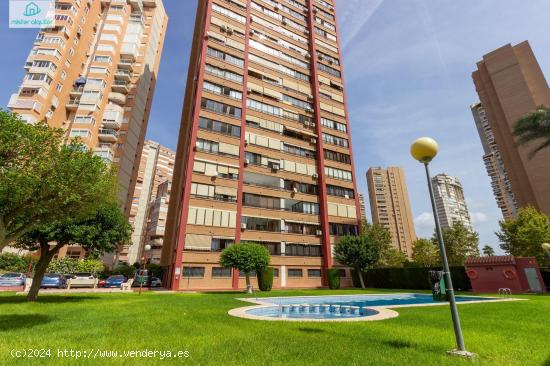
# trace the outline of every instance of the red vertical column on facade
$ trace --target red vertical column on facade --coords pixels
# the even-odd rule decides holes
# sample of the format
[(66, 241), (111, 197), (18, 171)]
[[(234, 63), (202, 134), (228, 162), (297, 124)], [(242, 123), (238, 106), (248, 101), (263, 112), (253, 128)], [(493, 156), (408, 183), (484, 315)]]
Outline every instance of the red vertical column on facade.
[(323, 259), (322, 265), (324, 270), (322, 275), (323, 285), (327, 285), (326, 269), (332, 267), (333, 263), (332, 256), (332, 251), (330, 239), (330, 230), (328, 218), (328, 209), (326, 183), (323, 142), (322, 137), (321, 112), (317, 63), (317, 52), (315, 42), (315, 34), (314, 29), (315, 25), (313, 8), (313, 0), (308, 0), (309, 24), (309, 36), (311, 59), (310, 57), (311, 69), (311, 76), (314, 99), (315, 103), (314, 108), (317, 138), (317, 161), (318, 179), (319, 197), (320, 217), (322, 233)]
[(186, 234), (186, 226), (189, 208), (190, 195), (189, 194), (191, 187), (195, 153), (195, 147), (198, 129), (199, 116), (201, 108), (202, 86), (204, 78), (205, 62), (207, 51), (207, 46), (208, 38), (207, 33), (210, 23), (212, 4), (209, 0), (204, 0), (206, 3), (201, 39), (201, 58), (195, 73), (198, 73), (194, 87), (195, 91), (195, 102), (193, 108), (193, 120), (191, 134), (188, 149), (188, 157), (186, 169), (184, 188), (182, 195), (181, 214), (177, 236), (176, 253), (172, 269), (171, 290), (179, 290), (179, 283), (182, 273), (179, 276), (175, 275), (177, 267), (181, 267), (183, 256), (183, 252)]
[[(237, 204), (236, 221), (237, 225), (235, 233), (235, 241), (236, 243), (240, 242), (241, 234), (242, 201), (243, 197), (244, 164), (245, 158), (245, 137), (246, 119), (247, 97), (248, 64), (249, 47), (251, 16), (250, 17), (251, 0), (247, 0), (246, 5), (245, 45), (244, 55), (243, 78), (242, 109), (240, 148), (239, 163), (239, 174), (237, 194)], [(232, 285), (233, 289), (238, 289), (239, 275), (239, 271), (235, 269), (232, 273)]]
[(359, 197), (357, 189), (357, 184), (354, 159), (353, 151), (352, 147), (351, 130), (348, 108), (347, 101), (347, 96), (345, 80), (344, 75), (344, 70), (341, 46), (340, 41), (340, 34), (339, 30), (337, 13), (336, 8), (336, 0), (334, 0), (334, 13), (338, 52), (340, 63), (340, 69), (342, 84), (344, 87), (342, 92), (344, 100), (344, 109), (346, 116), (345, 116), (347, 128), (347, 133), (349, 145), (349, 150), (351, 159), (352, 175), (354, 191), (356, 210), (357, 219), (359, 231), (360, 233), (362, 228), (360, 206), (359, 201)]

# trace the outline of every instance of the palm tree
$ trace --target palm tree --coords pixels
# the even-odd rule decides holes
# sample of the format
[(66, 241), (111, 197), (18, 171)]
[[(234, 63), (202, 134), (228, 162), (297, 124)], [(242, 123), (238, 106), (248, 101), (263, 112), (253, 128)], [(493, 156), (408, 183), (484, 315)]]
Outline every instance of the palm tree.
[(537, 153), (546, 148), (550, 148), (550, 108), (543, 106), (539, 106), (534, 112), (530, 113), (519, 120), (518, 120), (513, 129), (513, 133), (517, 138), (517, 143), (520, 145), (527, 145), (537, 140), (541, 140), (540, 144), (531, 151), (529, 155), (530, 159), (534, 157)]

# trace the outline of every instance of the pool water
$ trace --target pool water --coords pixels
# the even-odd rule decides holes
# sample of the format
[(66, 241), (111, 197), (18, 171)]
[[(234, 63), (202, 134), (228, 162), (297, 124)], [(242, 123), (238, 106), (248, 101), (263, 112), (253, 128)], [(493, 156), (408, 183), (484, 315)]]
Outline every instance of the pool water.
[[(256, 301), (265, 305), (273, 304), (273, 306), (266, 306), (254, 308), (247, 310), (246, 314), (262, 317), (273, 318), (306, 319), (334, 319), (367, 317), (375, 315), (380, 312), (371, 307), (393, 307), (411, 305), (429, 304), (440, 303), (434, 301), (431, 294), (392, 294), (390, 295), (367, 295), (333, 296), (289, 297), (267, 298), (257, 298)], [(489, 298), (469, 296), (456, 296), (457, 302), (480, 301), (484, 301), (499, 300), (494, 298)]]

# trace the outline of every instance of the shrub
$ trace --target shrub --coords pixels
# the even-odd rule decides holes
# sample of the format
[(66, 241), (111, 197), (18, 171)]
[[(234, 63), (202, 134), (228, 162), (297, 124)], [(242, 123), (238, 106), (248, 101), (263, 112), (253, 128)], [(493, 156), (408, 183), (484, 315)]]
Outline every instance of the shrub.
[[(367, 270), (364, 274), (366, 281), (370, 287), (378, 288), (397, 289), (423, 289), (427, 290), (431, 289), (429, 274), (429, 270), (441, 270), (441, 268), (419, 268), (408, 267), (404, 268), (383, 268)], [(451, 267), (450, 270), (454, 289), (466, 291), (471, 290), (471, 283), (467, 275), (464, 267)]]
[(261, 291), (263, 291), (267, 292), (271, 291), (273, 286), (274, 268), (270, 267), (268, 267), (263, 269), (256, 272), (257, 274), (258, 285)]
[(136, 270), (136, 268), (125, 263), (121, 263), (110, 273), (113, 275), (118, 274), (123, 275), (127, 278), (133, 278)]
[(30, 260), (30, 256), (20, 256), (16, 254), (12, 253), (0, 253), (0, 271), (7, 272), (27, 272)]
[(55, 259), (51, 261), (48, 267), (49, 272), (69, 274), (72, 273), (84, 272), (88, 272), (96, 274), (102, 272), (104, 269), (104, 265), (102, 261), (95, 259), (91, 259), (83, 260), (68, 258), (62, 258), (58, 259)]
[(327, 268), (327, 273), (329, 288), (333, 290), (335, 289), (339, 289), (340, 287), (340, 270), (336, 268), (329, 268), (328, 270)]

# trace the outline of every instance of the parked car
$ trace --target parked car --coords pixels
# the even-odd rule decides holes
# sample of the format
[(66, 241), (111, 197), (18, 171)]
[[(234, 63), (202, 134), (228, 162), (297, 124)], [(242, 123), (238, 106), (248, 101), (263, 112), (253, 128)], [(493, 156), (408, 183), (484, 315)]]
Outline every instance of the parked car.
[(43, 288), (55, 288), (62, 289), (67, 288), (67, 281), (66, 277), (62, 274), (50, 273), (46, 273), (48, 274), (45, 274), (42, 280), (40, 287)]
[(151, 281), (151, 287), (160, 287), (162, 286), (162, 282), (159, 278), (155, 277), (153, 277)]
[(11, 272), (10, 273), (6, 273), (0, 276), (0, 287), (22, 286), (26, 285), (25, 284), (26, 277), (23, 273), (19, 273)]
[(70, 282), (70, 287), (73, 288), (79, 288), (88, 287), (93, 288), (97, 286), (98, 282), (98, 280), (96, 276), (95, 276), (91, 273), (74, 273), (69, 280)]
[(121, 288), (122, 284), (122, 283), (126, 282), (126, 277), (122, 275), (111, 275), (113, 276), (109, 276), (105, 282), (104, 288)]

